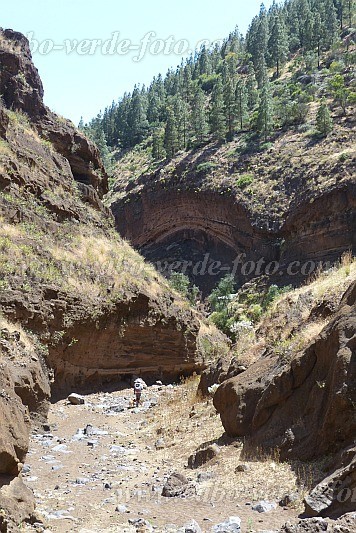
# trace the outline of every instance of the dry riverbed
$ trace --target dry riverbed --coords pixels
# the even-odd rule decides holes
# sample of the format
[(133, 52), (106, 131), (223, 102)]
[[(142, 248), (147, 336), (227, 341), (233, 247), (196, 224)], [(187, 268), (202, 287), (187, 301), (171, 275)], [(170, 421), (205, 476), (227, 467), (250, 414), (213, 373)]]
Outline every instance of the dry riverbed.
[[(242, 443), (238, 441), (232, 442), (223, 438), (223, 428), (210, 400), (199, 401), (195, 395), (197, 379), (190, 379), (183, 384), (172, 386), (153, 385), (144, 391), (142, 405), (137, 409), (131, 407), (132, 389), (86, 395), (84, 405), (72, 405), (65, 399), (51, 405), (48, 432), (33, 432), (30, 448), (24, 468), (24, 480), (35, 492), (38, 513), (42, 518), (48, 530), (59, 533), (70, 532), (101, 532), (170, 531), (177, 531), (191, 520), (195, 520), (203, 532), (210, 532), (213, 526), (233, 516), (241, 518), (241, 532), (275, 531), (288, 521), (294, 521), (301, 510), (302, 491), (301, 472), (306, 482), (309, 474), (303, 465), (299, 470), (288, 464), (279, 463), (278, 458), (251, 458), (247, 461), (240, 458)], [(217, 456), (195, 469), (188, 468), (188, 457), (203, 445), (212, 444)], [(187, 478), (187, 484), (178, 489), (183, 493), (175, 497), (162, 497), (162, 490), (169, 476), (176, 471)], [(270, 512), (259, 512), (252, 508), (261, 501), (272, 503)], [(298, 495), (292, 505), (282, 507), (278, 502), (287, 495)]]

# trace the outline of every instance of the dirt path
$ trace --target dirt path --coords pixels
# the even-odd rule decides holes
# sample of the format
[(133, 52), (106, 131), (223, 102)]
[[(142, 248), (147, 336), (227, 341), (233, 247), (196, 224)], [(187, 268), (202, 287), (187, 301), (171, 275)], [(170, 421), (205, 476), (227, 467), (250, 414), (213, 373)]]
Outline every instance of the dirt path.
[[(152, 386), (145, 391), (143, 405), (138, 409), (128, 409), (132, 394), (131, 390), (109, 393), (99, 393), (86, 396), (84, 405), (71, 405), (66, 399), (53, 404), (49, 416), (50, 432), (33, 435), (25, 469), (24, 482), (35, 491), (37, 507), (51, 531), (59, 533), (70, 532), (130, 532), (138, 529), (128, 521), (140, 518), (146, 520), (159, 531), (176, 531), (190, 519), (196, 519), (203, 531), (210, 531), (212, 526), (225, 520), (230, 516), (238, 516), (242, 519), (242, 532), (276, 530), (287, 521), (295, 519), (299, 509), (278, 508), (266, 513), (258, 513), (251, 508), (259, 500), (277, 501), (296, 488), (296, 478), (290, 467), (271, 460), (262, 462), (250, 461), (246, 472), (234, 472), (239, 463), (240, 443), (222, 447), (217, 457), (196, 470), (186, 468), (188, 458), (203, 442), (216, 442), (224, 431), (210, 402), (195, 402), (196, 382), (192, 381), (178, 386)], [(185, 475), (195, 488), (196, 494), (185, 498), (166, 498), (160, 495), (167, 476), (176, 471)]]

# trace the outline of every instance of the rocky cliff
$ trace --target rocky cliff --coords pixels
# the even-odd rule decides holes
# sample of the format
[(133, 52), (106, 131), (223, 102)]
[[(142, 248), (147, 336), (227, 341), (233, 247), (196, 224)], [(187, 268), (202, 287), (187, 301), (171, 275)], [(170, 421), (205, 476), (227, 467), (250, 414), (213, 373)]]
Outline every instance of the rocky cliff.
[[(353, 497), (342, 498), (346, 490), (349, 496), (355, 492), (355, 468), (354, 459), (356, 374), (355, 370), (356, 284), (353, 280), (338, 305), (336, 294), (324, 297), (323, 304), (315, 305), (315, 299), (307, 301), (310, 294), (301, 295), (299, 302), (286, 301), (287, 315), (279, 314), (280, 327), (271, 317), (268, 328), (262, 328), (259, 334), (267, 340), (267, 344), (256, 361), (245, 372), (222, 383), (214, 396), (214, 402), (228, 436), (244, 437), (246, 455), (256, 453), (256, 449), (274, 450), (283, 459), (314, 460), (321, 457), (329, 457), (324, 469), (329, 475), (311, 493), (306, 499), (306, 511), (309, 516), (336, 516), (356, 509)], [(290, 331), (285, 338), (278, 340), (278, 328)], [(309, 343), (302, 339), (309, 328), (314, 335)], [(310, 320), (319, 321), (320, 334), (315, 336), (318, 329), (316, 324), (311, 328)], [(287, 320), (284, 328), (283, 320)]]
[(107, 189), (107, 178), (97, 148), (68, 121), (57, 116), (44, 106), (42, 83), (32, 62), (27, 39), (12, 30), (0, 30), (0, 191), (0, 410), (1, 424), (0, 447), (0, 531), (16, 530), (16, 525), (33, 512), (33, 497), (21, 482), (22, 463), (26, 454), (31, 423), (42, 424), (45, 420), (50, 394), (65, 395), (72, 387), (93, 389), (107, 382), (117, 383), (122, 377), (138, 373), (156, 378), (176, 377), (206, 367), (212, 347), (217, 342), (224, 346), (226, 341), (216, 330), (202, 323), (200, 316), (114, 231), (111, 213), (100, 200)]
[[(266, 266), (272, 261), (278, 262), (278, 272), (273, 279), (279, 283), (296, 285), (307, 278), (313, 266), (309, 263), (303, 272), (300, 266), (307, 262), (334, 262), (346, 250), (355, 250), (355, 221), (356, 191), (353, 176), (354, 150), (353, 129), (355, 124), (351, 116), (342, 119), (338, 116), (333, 134), (327, 139), (311, 142), (310, 137), (300, 132), (279, 132), (269, 149), (261, 149), (254, 144), (246, 145), (245, 133), (237, 135), (235, 140), (227, 145), (220, 146), (212, 143), (201, 149), (177, 155), (172, 161), (155, 166), (142, 148), (125, 156), (119, 161), (116, 172), (117, 180), (109, 198), (118, 230), (151, 261), (170, 264), (173, 269), (185, 268), (190, 277), (206, 292), (210, 291), (224, 274), (233, 272), (240, 286), (253, 276), (274, 272), (274, 264), (266, 270)], [(250, 261), (257, 262), (264, 259), (258, 271), (252, 267)], [(299, 261), (299, 266), (287, 271), (288, 264)], [(309, 120), (314, 121), (312, 107)]]

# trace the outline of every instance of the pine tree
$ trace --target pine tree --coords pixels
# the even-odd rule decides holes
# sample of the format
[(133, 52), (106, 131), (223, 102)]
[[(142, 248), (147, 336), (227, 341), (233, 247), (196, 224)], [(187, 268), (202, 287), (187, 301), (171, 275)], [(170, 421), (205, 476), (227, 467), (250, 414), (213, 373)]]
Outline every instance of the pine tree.
[(212, 96), (211, 104), (210, 117), (211, 130), (215, 138), (219, 141), (223, 141), (225, 137), (226, 126), (224, 108), (223, 87), (222, 82), (220, 76), (213, 89)]
[(312, 49), (313, 41), (313, 16), (308, 0), (299, 0), (297, 7), (297, 14), (299, 22), (298, 26), (299, 32), (300, 45), (303, 49), (304, 53)]
[(300, 26), (299, 15), (298, 11), (300, 7), (296, 1), (289, 1), (284, 4), (283, 11), (285, 15), (288, 30), (289, 44), (289, 48), (290, 52), (294, 52), (298, 50), (301, 46), (300, 35), (300, 31), (299, 24)]
[(204, 92), (199, 88), (198, 88), (195, 95), (192, 115), (193, 131), (197, 146), (201, 145), (205, 142), (208, 131), (208, 125), (206, 117), (205, 103), (205, 99)]
[(191, 102), (192, 94), (192, 83), (193, 85), (192, 76), (192, 70), (191, 65), (189, 62), (185, 65), (183, 75), (183, 89), (182, 91), (183, 97), (187, 103)]
[(268, 72), (266, 64), (265, 57), (264, 56), (260, 56), (255, 71), (256, 71), (256, 75), (257, 85), (259, 89), (261, 89), (265, 86), (268, 81)]
[(176, 97), (174, 105), (174, 111), (176, 120), (177, 128), (177, 136), (178, 148), (184, 150), (186, 149), (188, 142), (189, 133), (190, 125), (190, 111), (188, 103), (178, 94)]
[(318, 109), (316, 118), (317, 130), (321, 135), (326, 136), (332, 131), (333, 127), (333, 123), (328, 106), (327, 105), (325, 99), (323, 99), (320, 104)]
[(112, 157), (109, 149), (107, 143), (105, 135), (103, 130), (102, 123), (102, 117), (100, 113), (96, 118), (92, 119), (89, 123), (83, 127), (83, 131), (88, 138), (95, 143), (100, 153), (106, 172), (111, 173), (112, 171)]
[(336, 14), (336, 10), (334, 5), (333, 0), (325, 0), (324, 7), (324, 16), (323, 25), (325, 29), (325, 37), (324, 41), (327, 48), (331, 47), (335, 42), (338, 36), (338, 23)]
[(129, 94), (125, 93), (118, 105), (115, 116), (115, 120), (117, 136), (117, 140), (118, 144), (123, 148), (127, 148), (131, 146), (131, 134), (128, 122), (128, 118), (130, 107), (131, 101), (131, 97)]
[(211, 73), (211, 66), (210, 57), (207, 50), (205, 45), (202, 47), (198, 57), (198, 62), (200, 75), (205, 74), (210, 75)]
[(177, 128), (175, 116), (173, 110), (169, 107), (167, 114), (167, 120), (165, 130), (164, 143), (164, 147), (166, 151), (167, 156), (170, 160), (174, 156), (178, 149)]
[(350, 28), (353, 27), (353, 20), (355, 12), (355, 5), (354, 0), (345, 0), (346, 8), (346, 16), (348, 25)]
[(274, 124), (273, 113), (273, 105), (272, 98), (270, 92), (269, 83), (266, 83), (261, 91), (260, 98), (260, 102), (258, 110), (257, 119), (257, 130), (263, 137), (265, 141), (266, 141), (273, 128)]
[(164, 148), (164, 140), (162, 132), (159, 128), (155, 128), (154, 132), (153, 133), (152, 156), (155, 161), (159, 161), (163, 159), (165, 157), (166, 153), (165, 149)]
[(276, 67), (276, 76), (279, 77), (280, 73), (280, 67), (286, 62), (288, 55), (289, 50), (288, 45), (288, 39), (284, 21), (280, 13), (277, 13), (274, 15), (269, 42), (269, 53), (271, 60)]
[(227, 131), (227, 137), (230, 142), (233, 138), (236, 124), (236, 107), (235, 88), (234, 79), (228, 78), (224, 86), (224, 104), (226, 121)]
[(253, 65), (253, 63), (249, 61), (248, 68), (248, 72), (246, 81), (247, 103), (249, 110), (253, 110), (256, 105), (258, 101), (257, 82)]
[(154, 88), (151, 88), (149, 92), (148, 99), (147, 118), (149, 122), (149, 124), (154, 126), (158, 124), (160, 120), (160, 100)]
[(245, 83), (242, 78), (238, 78), (236, 85), (235, 95), (236, 103), (236, 113), (237, 119), (240, 124), (240, 129), (242, 130), (246, 119), (247, 119), (248, 115), (247, 96), (247, 92)]
[(145, 138), (148, 133), (149, 129), (149, 125), (146, 114), (145, 103), (144, 98), (142, 93), (136, 85), (135, 87), (132, 96), (128, 115), (129, 137), (130, 146), (134, 146), (139, 143)]
[(320, 12), (316, 12), (314, 17), (313, 34), (313, 43), (316, 48), (317, 54), (317, 64), (319, 70), (320, 68), (320, 61), (322, 44), (324, 39), (325, 32), (324, 31), (324, 26), (323, 26)]
[(340, 74), (336, 74), (331, 80), (329, 84), (332, 91), (333, 97), (338, 105), (342, 108), (343, 114), (346, 114), (346, 110), (351, 90), (345, 86), (345, 80), (344, 76)]
[(256, 72), (256, 76), (258, 79), (258, 72), (257, 74), (262, 58), (266, 58), (269, 35), (269, 31), (267, 13), (264, 5), (262, 2), (260, 9), (259, 15), (253, 19), (248, 31), (247, 38), (247, 50), (252, 58)]

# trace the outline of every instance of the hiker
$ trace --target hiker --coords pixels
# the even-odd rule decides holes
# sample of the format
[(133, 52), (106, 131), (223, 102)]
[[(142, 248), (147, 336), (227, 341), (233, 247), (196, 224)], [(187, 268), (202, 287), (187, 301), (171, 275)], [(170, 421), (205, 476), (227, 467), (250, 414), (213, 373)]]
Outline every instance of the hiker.
[(141, 398), (142, 391), (144, 387), (143, 386), (142, 380), (138, 379), (137, 378), (134, 382), (134, 391), (135, 397), (136, 407), (138, 407), (140, 402)]

